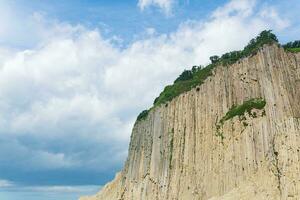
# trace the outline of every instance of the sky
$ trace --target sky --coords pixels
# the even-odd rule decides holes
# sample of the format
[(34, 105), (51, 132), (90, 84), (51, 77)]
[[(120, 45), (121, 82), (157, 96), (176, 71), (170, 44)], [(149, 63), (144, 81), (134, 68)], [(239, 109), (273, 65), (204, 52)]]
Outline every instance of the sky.
[(222, 54), (229, 51), (242, 49), (249, 41), (264, 29), (272, 29), (282, 43), (300, 39), (300, 3), (296, 0), (132, 0), (0, 0), (0, 200), (74, 200), (83, 195), (95, 193), (121, 169), (126, 158), (131, 130), (139, 112), (150, 107), (155, 99), (166, 85), (170, 84), (183, 70), (195, 65), (205, 65), (209, 63), (209, 56)]

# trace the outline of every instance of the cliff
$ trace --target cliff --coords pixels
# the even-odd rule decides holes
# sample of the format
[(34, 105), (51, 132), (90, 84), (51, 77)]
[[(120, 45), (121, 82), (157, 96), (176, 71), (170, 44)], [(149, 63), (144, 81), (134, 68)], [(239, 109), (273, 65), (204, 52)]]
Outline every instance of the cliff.
[[(80, 198), (84, 200), (199, 200), (273, 199), (300, 199), (300, 74), (300, 53), (291, 53), (276, 45), (265, 45), (254, 55), (244, 58), (229, 66), (219, 66), (213, 69), (212, 74), (204, 83), (178, 96), (169, 102), (152, 108), (145, 119), (137, 121), (134, 126), (132, 133), (128, 157), (123, 170), (95, 196)], [(266, 102), (260, 106), (253, 106), (252, 101), (260, 100)], [(234, 112), (246, 106), (245, 112)]]

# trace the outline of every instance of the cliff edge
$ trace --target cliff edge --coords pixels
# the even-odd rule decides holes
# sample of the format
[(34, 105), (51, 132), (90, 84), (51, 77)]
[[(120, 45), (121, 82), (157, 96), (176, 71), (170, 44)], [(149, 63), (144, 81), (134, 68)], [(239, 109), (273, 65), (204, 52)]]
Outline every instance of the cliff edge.
[(291, 53), (276, 44), (262, 46), (255, 54), (239, 60), (231, 65), (215, 67), (212, 71), (212, 75), (206, 79), (203, 83), (165, 103), (151, 109), (145, 118), (135, 123), (132, 133), (128, 157), (123, 170), (95, 196), (80, 198), (82, 200), (220, 200), (295, 199), (300, 199), (300, 53)]

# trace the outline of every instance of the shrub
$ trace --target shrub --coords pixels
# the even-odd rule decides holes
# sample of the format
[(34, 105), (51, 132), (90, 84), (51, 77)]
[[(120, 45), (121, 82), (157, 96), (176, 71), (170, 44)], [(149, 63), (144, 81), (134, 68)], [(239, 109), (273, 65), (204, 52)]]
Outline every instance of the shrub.
[(283, 48), (288, 51), (293, 53), (297, 53), (300, 52), (300, 40), (297, 40), (297, 41), (286, 43), (288, 44), (283, 45)]
[(266, 104), (266, 102), (264, 99), (260, 98), (254, 98), (256, 99), (251, 99), (247, 101), (246, 101), (242, 104), (237, 106), (233, 106), (220, 121), (220, 124), (222, 124), (226, 121), (236, 116), (241, 116), (245, 114), (246, 111), (249, 115), (252, 115), (252, 112), (251, 114), (252, 109), (260, 109), (260, 110), (264, 108)]
[(288, 44), (283, 45), (283, 47), (287, 49), (292, 48), (300, 48), (300, 40), (295, 40), (297, 41), (286, 43)]
[(139, 115), (138, 114), (137, 121), (145, 120), (148, 115), (149, 111), (150, 110), (146, 110), (142, 111)]
[(293, 53), (297, 53), (300, 52), (300, 48), (287, 48), (286, 50)]
[(173, 82), (175, 83), (180, 81), (184, 81), (189, 80), (193, 78), (193, 74), (191, 70), (184, 70), (184, 72)]
[(219, 58), (220, 60), (219, 56), (215, 56), (217, 55), (213, 56), (212, 56), (209, 58), (212, 64), (219, 62)]
[(272, 30), (266, 30), (264, 31), (263, 31), (255, 38), (251, 40), (250, 41), (246, 47), (241, 51), (233, 51), (225, 54), (221, 56), (220, 60), (219, 58), (219, 63), (225, 65), (229, 65), (234, 63), (240, 59), (254, 54), (259, 50), (259, 48), (266, 44), (270, 44), (277, 43), (278, 41), (277, 37), (270, 31)]
[(159, 97), (156, 98), (154, 102), (154, 106), (161, 105), (159, 104), (165, 103), (171, 100), (184, 92), (191, 90), (194, 87), (203, 83), (207, 77), (211, 76), (212, 74), (212, 70), (216, 66), (212, 64), (202, 69), (200, 67), (196, 70), (195, 68), (193, 73), (191, 70), (192, 76), (192, 78), (185, 80), (178, 80), (172, 85), (170, 85), (166, 86), (159, 96)]
[(193, 79), (193, 78), (197, 72), (199, 72), (201, 70), (202, 66), (193, 66), (191, 70), (184, 70), (183, 73), (179, 75), (179, 77), (173, 82), (176, 83), (181, 81), (185, 81)]

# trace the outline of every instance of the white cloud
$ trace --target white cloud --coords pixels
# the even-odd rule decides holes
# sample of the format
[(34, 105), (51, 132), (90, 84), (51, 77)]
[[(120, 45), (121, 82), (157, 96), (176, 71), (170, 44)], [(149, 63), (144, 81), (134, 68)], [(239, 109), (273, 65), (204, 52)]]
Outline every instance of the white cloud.
[(66, 38), (83, 28), (81, 25), (73, 26), (67, 23), (63, 23), (56, 20), (46, 20), (44, 16), (47, 14), (38, 12), (34, 12), (28, 15), (23, 9), (16, 7), (17, 3), (13, 1), (4, 0), (0, 0), (0, 45), (3, 47), (18, 47), (33, 48), (42, 43), (46, 43), (54, 38)]
[(10, 181), (6, 180), (1, 180), (0, 178), (0, 188), (3, 188), (10, 187), (14, 186), (14, 183)]
[(1, 187), (1, 184), (0, 187), (0, 198), (3, 199), (28, 199), (32, 200), (51, 199), (78, 199), (82, 196), (86, 196), (93, 195), (98, 192), (101, 188), (100, 186), (92, 185), (65, 185), (49, 186), (45, 185), (41, 186), (25, 186), (21, 184), (14, 184), (16, 185), (11, 185), (7, 187)]
[(252, 14), (253, 13), (253, 9), (256, 3), (256, 0), (231, 0), (224, 6), (220, 7), (214, 11), (213, 16), (217, 18), (237, 16), (246, 17)]
[(152, 6), (156, 6), (163, 10), (167, 15), (171, 14), (173, 3), (174, 5), (174, 0), (139, 0), (138, 5), (139, 6), (141, 10), (143, 10), (147, 7)]
[[(121, 163), (126, 156), (130, 132), (135, 119), (138, 112), (150, 106), (155, 98), (166, 84), (170, 84), (181, 71), (193, 65), (204, 64), (208, 63), (209, 56), (233, 50), (241, 49), (248, 41), (263, 29), (269, 29), (280, 30), (283, 26), (282, 20), (274, 8), (272, 15), (264, 15), (262, 11), (255, 12), (255, 3), (248, 1), (232, 1), (215, 11), (207, 21), (189, 21), (182, 23), (178, 29), (169, 35), (161, 35), (150, 29), (147, 37), (134, 42), (124, 49), (115, 46), (110, 39), (104, 39), (99, 30), (89, 30), (82, 26), (74, 26), (64, 23), (45, 20), (42, 15), (36, 13), (32, 16), (35, 20), (34, 37), (39, 34), (38, 45), (24, 50), (7, 51), (7, 56), (0, 57), (0, 136), (4, 142), (0, 146), (0, 163), (13, 163), (23, 170), (79, 169), (104, 171), (113, 168)], [(156, 1), (143, 1), (141, 8), (153, 3), (170, 9), (171, 4), (166, 2), (161, 4)]]
[(92, 185), (91, 186), (87, 185), (83, 185), (85, 186), (44, 186), (26, 187), (19, 187), (18, 190), (27, 191), (27, 192), (30, 191), (46, 193), (90, 193), (98, 191), (102, 188), (101, 187)]
[(276, 29), (282, 30), (290, 26), (290, 24), (291, 24), (289, 20), (282, 18), (274, 7), (270, 7), (268, 6), (261, 10), (260, 15), (263, 18), (271, 24), (276, 27), (278, 28)]
[(19, 184), (17, 184), (7, 180), (1, 180), (0, 178), (0, 193), (3, 191), (22, 192), (20, 193), (25, 192), (29, 194), (31, 193), (48, 195), (67, 194), (71, 194), (75, 195), (77, 194), (80, 196), (84, 194), (93, 194), (97, 192), (101, 189), (102, 186), (96, 185), (55, 185), (47, 186), (49, 185), (39, 186), (26, 186)]

